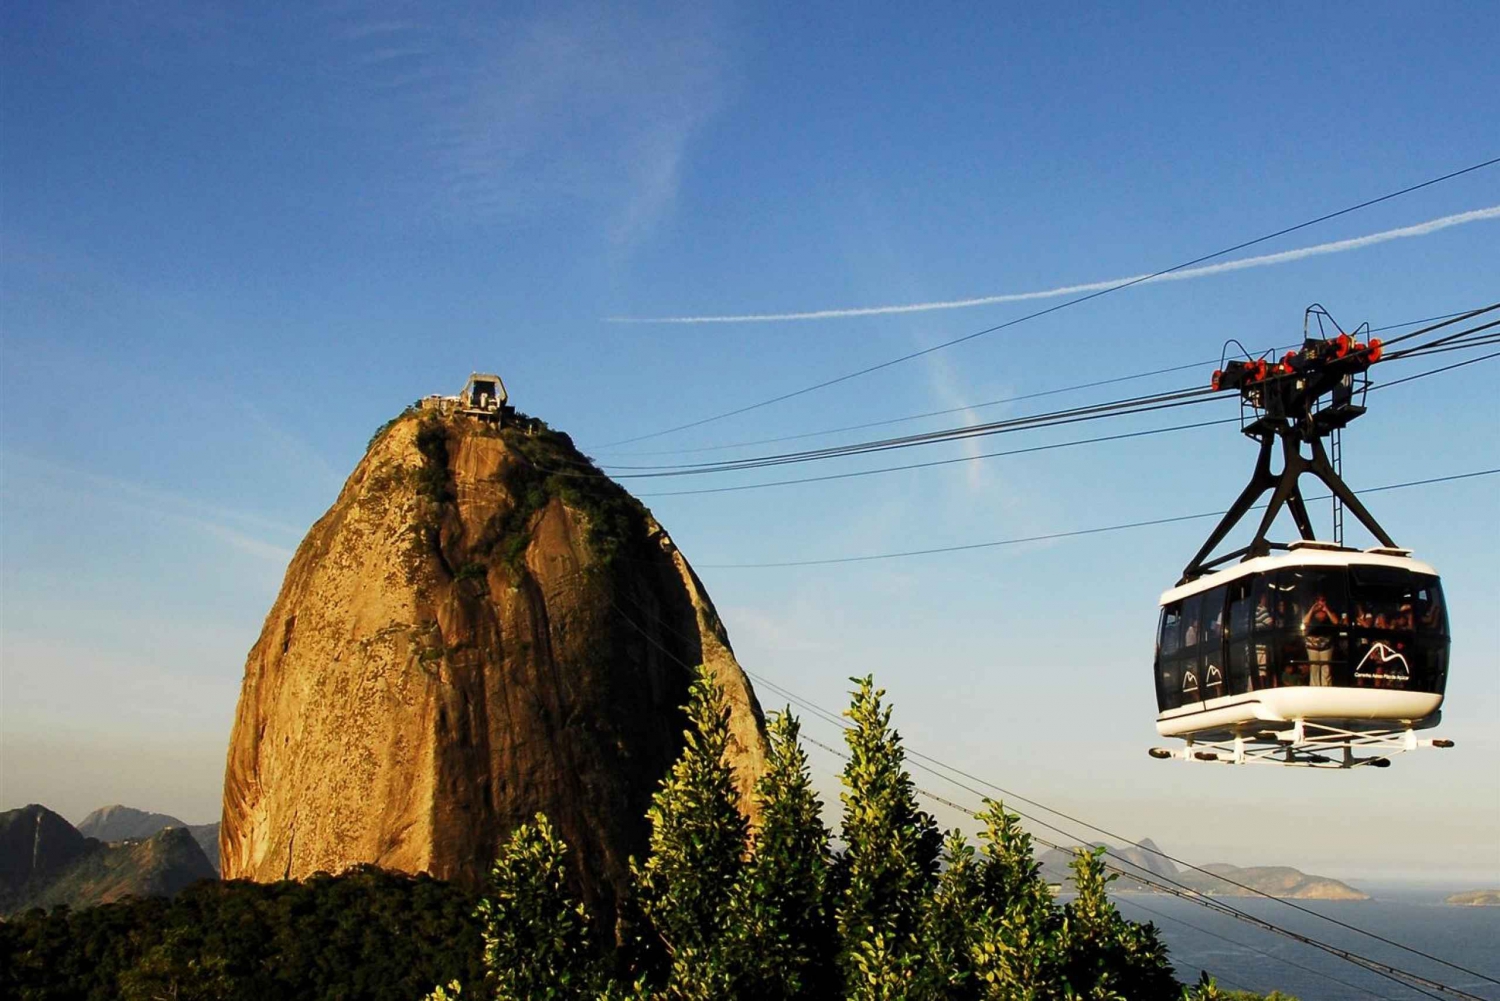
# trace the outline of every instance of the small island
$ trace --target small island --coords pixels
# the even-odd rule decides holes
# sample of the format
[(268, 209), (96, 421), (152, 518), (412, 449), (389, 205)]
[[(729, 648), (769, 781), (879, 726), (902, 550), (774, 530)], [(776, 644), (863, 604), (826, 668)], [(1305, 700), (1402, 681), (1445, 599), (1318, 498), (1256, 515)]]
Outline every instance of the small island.
[(1450, 905), (1467, 906), (1500, 906), (1500, 889), (1491, 889), (1489, 890), (1475, 890), (1456, 893), (1446, 898), (1445, 903)]
[[(1148, 837), (1134, 845), (1111, 848), (1108, 860), (1120, 875), (1115, 889), (1125, 892), (1167, 892), (1174, 887), (1209, 896), (1235, 897), (1268, 896), (1279, 898), (1333, 901), (1357, 901), (1371, 899), (1362, 891), (1333, 878), (1306, 873), (1288, 866), (1264, 866), (1240, 867), (1224, 863), (1211, 863), (1195, 868), (1178, 868)], [(1062, 892), (1070, 892), (1072, 852), (1052, 849), (1039, 856), (1043, 877)]]

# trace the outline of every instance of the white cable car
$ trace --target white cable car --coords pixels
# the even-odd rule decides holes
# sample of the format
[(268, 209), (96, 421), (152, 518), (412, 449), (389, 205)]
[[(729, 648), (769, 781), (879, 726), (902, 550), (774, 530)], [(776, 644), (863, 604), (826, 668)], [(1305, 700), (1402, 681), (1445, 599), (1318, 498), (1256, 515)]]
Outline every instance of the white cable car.
[[(1344, 483), (1321, 442), (1361, 414), (1366, 371), (1380, 356), (1379, 340), (1364, 346), (1342, 332), (1337, 339), (1305, 339), (1303, 348), (1275, 364), (1232, 362), (1214, 376), (1214, 389), (1239, 389), (1247, 416), (1241, 430), (1261, 444), (1255, 475), (1173, 587), (1162, 595), (1155, 662), (1159, 734), (1186, 740), (1184, 749), (1151, 748), (1152, 757), (1233, 763), (1271, 763), (1320, 767), (1387, 766), (1389, 754), (1425, 746), (1450, 747), (1451, 741), (1418, 739), (1415, 732), (1437, 725), (1447, 678), (1450, 637), (1440, 581), (1436, 570), (1397, 546)], [(1304, 471), (1317, 476), (1382, 545), (1363, 551), (1316, 540), (1297, 482)], [(1268, 489), (1274, 491), (1253, 541), (1244, 548), (1209, 561), (1208, 556)], [(1303, 539), (1286, 546), (1268, 542), (1265, 537), (1281, 508), (1289, 509)], [(1280, 439), (1285, 460), (1280, 473), (1269, 471), (1273, 443)], [(1336, 535), (1341, 535), (1341, 513), (1336, 506)]]

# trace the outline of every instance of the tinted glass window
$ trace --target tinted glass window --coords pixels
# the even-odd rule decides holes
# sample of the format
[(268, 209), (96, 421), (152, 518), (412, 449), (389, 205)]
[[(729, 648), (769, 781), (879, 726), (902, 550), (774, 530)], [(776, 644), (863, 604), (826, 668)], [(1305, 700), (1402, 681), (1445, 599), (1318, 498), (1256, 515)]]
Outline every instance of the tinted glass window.
[(1175, 654), (1181, 646), (1181, 602), (1166, 605), (1162, 610), (1158, 644), (1159, 653), (1167, 654)]
[(1183, 632), (1183, 650), (1195, 651), (1200, 638), (1200, 611), (1202, 594), (1191, 596), (1183, 600), (1182, 615), (1184, 625)]
[(1347, 574), (1343, 568), (1300, 567), (1285, 569), (1278, 574), (1278, 587), (1287, 600), (1288, 616), (1282, 625), (1284, 659), (1279, 677), (1282, 683), (1326, 687), (1347, 682), (1349, 608)]
[(1181, 703), (1181, 680), (1182, 658), (1181, 648), (1182, 628), (1182, 603), (1178, 602), (1163, 607), (1158, 636), (1158, 654), (1156, 660), (1156, 674), (1158, 705), (1160, 711), (1178, 708)]
[(1393, 567), (1377, 566), (1356, 566), (1349, 568), (1352, 615), (1350, 661), (1352, 666), (1350, 684), (1357, 686), (1441, 693), (1445, 686), (1449, 644), (1445, 609), (1438, 578)]
[(1223, 644), (1226, 588), (1221, 586), (1206, 592), (1201, 596), (1199, 606), (1197, 674), (1203, 700), (1218, 698), (1227, 693)]
[(1277, 670), (1276, 657), (1277, 650), (1275, 633), (1278, 627), (1277, 610), (1278, 592), (1275, 587), (1275, 579), (1273, 575), (1257, 575), (1251, 582), (1251, 651), (1252, 687), (1257, 690), (1275, 687)]
[(1250, 690), (1251, 679), (1255, 672), (1255, 648), (1250, 634), (1253, 617), (1252, 579), (1241, 579), (1230, 584), (1228, 590), (1228, 610), (1226, 644), (1229, 694), (1242, 694)]

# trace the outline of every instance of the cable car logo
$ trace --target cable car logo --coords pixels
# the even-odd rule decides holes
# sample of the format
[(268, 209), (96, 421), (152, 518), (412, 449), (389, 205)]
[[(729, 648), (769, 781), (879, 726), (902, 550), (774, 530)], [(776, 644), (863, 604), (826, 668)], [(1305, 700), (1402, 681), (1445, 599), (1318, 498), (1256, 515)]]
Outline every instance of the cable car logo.
[(1375, 642), (1358, 665), (1354, 677), (1364, 679), (1409, 680), (1410, 675), (1408, 662), (1404, 655), (1382, 642)]

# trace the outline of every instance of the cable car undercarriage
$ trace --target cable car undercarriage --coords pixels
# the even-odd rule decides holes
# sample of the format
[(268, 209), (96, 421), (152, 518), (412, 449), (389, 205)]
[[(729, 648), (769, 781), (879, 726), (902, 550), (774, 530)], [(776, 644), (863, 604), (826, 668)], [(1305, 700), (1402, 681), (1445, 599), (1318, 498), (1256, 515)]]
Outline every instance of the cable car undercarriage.
[[(1178, 584), (1163, 594), (1155, 664), (1159, 734), (1185, 740), (1183, 749), (1150, 748), (1152, 758), (1234, 764), (1273, 764), (1321, 768), (1386, 767), (1392, 754), (1428, 747), (1452, 747), (1451, 740), (1417, 738), (1416, 731), (1437, 725), (1446, 683), (1450, 642), (1446, 609), (1437, 572), (1398, 547), (1340, 477), (1338, 435), (1348, 423), (1365, 413), (1368, 368), (1382, 357), (1379, 340), (1363, 343), (1341, 330), (1332, 339), (1321, 334), (1326, 311), (1312, 306), (1305, 315), (1304, 346), (1271, 365), (1264, 358), (1230, 362), (1214, 374), (1213, 388), (1240, 392), (1243, 433), (1260, 444), (1253, 477), (1186, 567)], [(1324, 482), (1335, 500), (1335, 541), (1317, 541), (1298, 482), (1306, 472)], [(1272, 495), (1249, 545), (1213, 559), (1211, 554), (1268, 490)], [(1380, 544), (1361, 551), (1342, 545), (1342, 509), (1350, 511)], [(1283, 507), (1289, 511), (1301, 538), (1289, 545), (1269, 542), (1267, 535)], [(1271, 472), (1271, 454), (1279, 439), (1283, 458), (1281, 472)], [(1309, 338), (1306, 319), (1318, 318), (1320, 336)], [(1321, 439), (1335, 442), (1332, 461)]]

